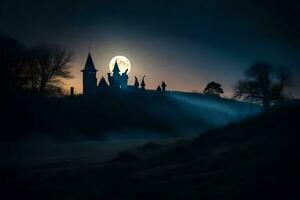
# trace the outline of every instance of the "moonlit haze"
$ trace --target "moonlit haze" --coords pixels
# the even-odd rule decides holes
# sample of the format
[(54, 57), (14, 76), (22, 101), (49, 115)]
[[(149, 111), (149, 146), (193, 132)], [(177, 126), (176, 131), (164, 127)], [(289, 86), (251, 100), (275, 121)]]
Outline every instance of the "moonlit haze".
[(122, 55), (130, 59), (131, 67), (128, 83), (133, 84), (135, 75), (140, 79), (145, 75), (146, 89), (156, 89), (162, 81), (166, 82), (168, 90), (195, 91), (201, 92), (209, 81), (215, 81), (222, 84), (224, 89), (224, 96), (231, 97), (233, 92), (233, 86), (241, 79), (246, 68), (258, 61), (265, 61), (288, 68), (293, 75), (293, 87), (290, 92), (296, 97), (300, 96), (299, 90), (300, 86), (299, 49), (300, 45), (299, 36), (299, 24), (297, 20), (299, 5), (285, 7), (288, 3), (281, 3), (268, 0), (256, 1), (230, 1), (226, 0), (198, 1), (159, 1), (155, 3), (151, 1), (115, 1), (96, 1), (92, 0), (82, 1), (52, 1), (48, 3), (32, 0), (15, 4), (15, 0), (9, 1), (5, 0), (0, 2), (0, 15), (1, 31), (28, 45), (44, 42), (58, 44), (74, 52), (75, 58), (72, 64), (73, 79), (66, 80), (64, 87), (68, 91), (70, 86), (74, 86), (76, 93), (82, 93), (82, 74), (80, 70), (84, 68), (90, 45), (94, 63), (98, 71), (97, 76), (98, 82), (102, 76), (107, 79), (110, 61), (114, 56)]
[(112, 58), (109, 64), (109, 68), (112, 73), (116, 62), (117, 62), (118, 66), (120, 70), (120, 73), (124, 73), (127, 69), (127, 73), (129, 73), (131, 69), (131, 67), (129, 59), (124, 56), (118, 55), (120, 56), (116, 56)]

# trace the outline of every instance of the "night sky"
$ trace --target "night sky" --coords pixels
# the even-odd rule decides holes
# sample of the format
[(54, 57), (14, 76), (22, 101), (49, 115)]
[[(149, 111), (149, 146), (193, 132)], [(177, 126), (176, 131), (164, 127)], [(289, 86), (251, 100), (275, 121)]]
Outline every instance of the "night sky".
[(88, 47), (92, 46), (92, 55), (98, 71), (98, 80), (103, 76), (107, 76), (109, 60), (116, 55), (123, 55), (129, 58), (132, 65), (132, 70), (129, 75), (129, 83), (133, 84), (135, 74), (139, 77), (146, 74), (146, 88), (156, 88), (163, 80), (167, 83), (169, 90), (202, 91), (208, 81), (216, 81), (222, 83), (227, 97), (232, 96), (232, 87), (242, 76), (246, 68), (257, 61), (263, 60), (278, 65), (286, 66), (293, 74), (294, 82), (293, 95), (300, 98), (300, 11), (300, 4), (290, 0), (281, 1), (269, 0), (200, 0), (196, 1), (184, 0), (148, 1), (136, 0), (132, 1), (100, 0), (72, 0), (32, 1), (0, 0), (0, 32), (11, 36), (27, 45), (43, 42), (58, 44), (74, 51), (76, 57), (73, 64), (74, 79), (67, 81), (65, 87), (74, 86), (77, 92), (81, 92), (82, 88), (81, 83), (82, 79), (80, 71), (84, 65), (88, 52)]

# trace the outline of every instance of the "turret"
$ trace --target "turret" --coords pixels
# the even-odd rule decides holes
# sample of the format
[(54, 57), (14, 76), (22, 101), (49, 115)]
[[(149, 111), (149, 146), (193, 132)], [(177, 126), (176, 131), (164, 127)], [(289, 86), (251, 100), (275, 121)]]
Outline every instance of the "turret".
[(97, 86), (97, 80), (96, 75), (97, 71), (94, 65), (94, 63), (92, 59), (91, 55), (89, 52), (87, 59), (84, 69), (80, 71), (83, 73), (83, 95), (88, 96), (90, 96), (96, 94)]
[(127, 72), (128, 74), (128, 69), (126, 69), (124, 73), (121, 74), (120, 86), (122, 89), (126, 89), (127, 87), (128, 80), (128, 76)]
[(109, 72), (108, 75), (108, 79), (110, 87), (118, 89), (123, 88), (125, 88), (127, 85), (128, 76), (127, 74), (128, 70), (127, 69), (124, 73), (120, 74), (120, 70), (116, 60), (114, 67), (112, 71), (112, 76)]
[(141, 90), (145, 91), (143, 90), (145, 90), (145, 85), (146, 87), (145, 80), (144, 82), (145, 74), (142, 79), (141, 86)]
[(108, 89), (109, 86), (108, 85), (104, 77), (102, 77), (98, 85), (98, 90), (104, 90)]
[(139, 88), (139, 83), (137, 77), (135, 76), (134, 88), (137, 89)]
[(120, 71), (119, 67), (117, 63), (117, 59), (116, 61), (113, 69), (113, 76), (120, 76)]

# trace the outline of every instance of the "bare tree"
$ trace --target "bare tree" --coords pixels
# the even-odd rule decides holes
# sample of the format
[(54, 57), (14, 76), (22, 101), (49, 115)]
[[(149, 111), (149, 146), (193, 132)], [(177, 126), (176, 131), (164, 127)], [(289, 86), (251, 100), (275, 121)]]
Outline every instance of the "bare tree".
[(39, 95), (43, 96), (47, 93), (56, 94), (61, 92), (60, 85), (62, 79), (67, 79), (72, 77), (69, 64), (73, 57), (72, 53), (64, 49), (62, 49), (56, 46), (46, 45), (42, 45), (34, 46), (31, 50), (31, 61), (29, 69), (29, 72), (31, 80), (31, 85), (33, 90), (36, 90)]
[(209, 83), (208, 83), (203, 92), (204, 94), (214, 96), (218, 96), (218, 97), (222, 94), (224, 93), (222, 87), (222, 85), (213, 81)]
[(286, 72), (286, 68), (282, 67), (281, 67), (277, 73), (276, 76), (276, 81), (273, 85), (271, 89), (272, 97), (272, 101), (275, 102), (282, 102), (288, 98), (284, 93), (285, 88), (286, 88), (292, 85), (291, 79), (291, 75), (287, 70)]
[[(290, 82), (290, 75), (288, 71), (284, 70), (279, 71), (279, 72), (274, 69), (273, 65), (265, 62), (259, 62), (248, 69), (245, 73), (245, 79), (238, 82), (235, 88), (235, 92), (234, 97), (243, 99), (248, 100), (254, 102), (261, 102), (265, 108), (269, 108), (272, 103), (276, 103), (277, 101), (281, 101), (285, 98), (283, 94), (284, 89), (289, 86)], [(277, 75), (278, 76), (272, 76)]]

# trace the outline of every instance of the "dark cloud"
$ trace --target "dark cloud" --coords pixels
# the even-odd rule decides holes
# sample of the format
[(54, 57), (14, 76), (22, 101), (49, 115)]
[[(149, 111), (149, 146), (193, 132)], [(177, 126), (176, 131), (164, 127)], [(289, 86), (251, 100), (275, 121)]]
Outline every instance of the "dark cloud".
[(12, 30), (21, 30), (30, 27), (34, 28), (65, 27), (72, 29), (78, 27), (88, 27), (94, 24), (116, 23), (117, 24), (132, 24), (141, 28), (146, 28), (159, 30), (171, 34), (192, 38), (197, 40), (199, 36), (208, 35), (218, 36), (220, 38), (232, 35), (239, 37), (258, 37), (270, 37), (292, 43), (299, 43), (300, 24), (297, 22), (300, 18), (299, 9), (299, 3), (295, 1), (247, 0), (241, 1), (237, 0), (185, 1), (168, 0), (164, 1), (122, 1), (110, 0), (94, 1), (90, 0), (84, 1), (73, 0), (59, 1), (28, 1), (2, 0), (1, 9), (3, 24), (4, 28)]

